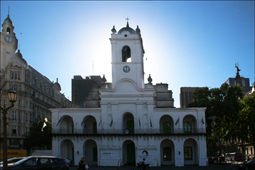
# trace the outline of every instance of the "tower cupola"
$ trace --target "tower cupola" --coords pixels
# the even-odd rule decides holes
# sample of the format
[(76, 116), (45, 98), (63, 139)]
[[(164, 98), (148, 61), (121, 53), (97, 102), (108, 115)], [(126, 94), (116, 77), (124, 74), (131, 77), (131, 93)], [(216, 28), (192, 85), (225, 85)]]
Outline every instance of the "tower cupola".
[(14, 34), (13, 29), (14, 31), (14, 27), (11, 19), (10, 18), (9, 13), (6, 19), (5, 19), (2, 25), (2, 32), (6, 33), (11, 35)]
[(3, 23), (8, 24), (12, 26), (13, 26), (13, 24), (9, 16), (9, 14), (6, 19), (5, 19)]

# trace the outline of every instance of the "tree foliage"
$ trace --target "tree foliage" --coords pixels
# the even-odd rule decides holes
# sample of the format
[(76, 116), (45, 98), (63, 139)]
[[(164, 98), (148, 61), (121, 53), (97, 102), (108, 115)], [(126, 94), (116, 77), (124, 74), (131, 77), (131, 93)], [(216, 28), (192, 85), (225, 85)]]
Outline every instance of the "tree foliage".
[(225, 83), (219, 88), (214, 88), (210, 89), (206, 87), (205, 88), (197, 89), (192, 95), (193, 101), (187, 106), (192, 107), (207, 107), (205, 114), (206, 115), (207, 131), (209, 134), (207, 138), (208, 152), (209, 155), (215, 155), (218, 150), (225, 149), (223, 145), (224, 141), (232, 141), (232, 139), (237, 137), (239, 130), (240, 132), (238, 123), (239, 113), (242, 109), (242, 105), (240, 104), (240, 100), (243, 99), (244, 95), (240, 86), (232, 87)]
[[(52, 130), (52, 118), (47, 116), (47, 123), (45, 120), (45, 118), (42, 118), (37, 121), (34, 122), (30, 128), (29, 132), (28, 133), (24, 135), (24, 147), (29, 150), (32, 148), (47, 149), (51, 149), (52, 143), (52, 136), (51, 138)], [(43, 129), (44, 122), (46, 125)]]
[(240, 130), (239, 135), (242, 140), (242, 142), (253, 143), (254, 149), (255, 147), (255, 109), (255, 93), (254, 93), (249, 96), (246, 96), (241, 102), (242, 106), (243, 106), (241, 111), (239, 115), (239, 122), (238, 120), (239, 127), (238, 127)]

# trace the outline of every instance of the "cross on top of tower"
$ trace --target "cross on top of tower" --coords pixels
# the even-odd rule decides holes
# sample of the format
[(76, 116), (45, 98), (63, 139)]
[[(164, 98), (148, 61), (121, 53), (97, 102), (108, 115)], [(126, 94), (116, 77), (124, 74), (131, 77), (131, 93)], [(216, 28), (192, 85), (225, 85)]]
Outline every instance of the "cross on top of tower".
[(128, 24), (129, 18), (128, 17), (124, 20), (127, 20), (127, 26), (125, 27), (129, 28), (129, 22)]

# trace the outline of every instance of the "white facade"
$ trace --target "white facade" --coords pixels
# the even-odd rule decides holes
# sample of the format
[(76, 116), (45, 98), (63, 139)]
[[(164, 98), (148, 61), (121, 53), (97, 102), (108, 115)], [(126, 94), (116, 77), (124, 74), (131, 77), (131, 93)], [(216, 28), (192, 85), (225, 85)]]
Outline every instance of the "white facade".
[(207, 166), (206, 136), (205, 117), (205, 108), (191, 108), (187, 109), (167, 108), (154, 108), (154, 89), (152, 83), (144, 84), (143, 57), (144, 51), (140, 31), (138, 27), (134, 30), (128, 25), (116, 33), (115, 27), (112, 30), (112, 34), (110, 39), (112, 46), (112, 83), (104, 84), (100, 90), (101, 94), (101, 108), (95, 108), (51, 109), (52, 113), (53, 141), (52, 143), (53, 155), (72, 159), (76, 165), (83, 156), (89, 164), (95, 164), (99, 166), (117, 166), (127, 164), (133, 164), (139, 162), (145, 157), (148, 163), (152, 166), (170, 165), (181, 166), (195, 164), (202, 166)]

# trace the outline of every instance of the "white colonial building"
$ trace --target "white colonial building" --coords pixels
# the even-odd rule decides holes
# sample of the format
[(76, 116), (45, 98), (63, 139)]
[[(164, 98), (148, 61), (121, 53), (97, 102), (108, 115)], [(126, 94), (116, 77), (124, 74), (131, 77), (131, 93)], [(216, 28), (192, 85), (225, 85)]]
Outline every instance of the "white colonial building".
[[(95, 164), (99, 166), (118, 166), (128, 164), (132, 164), (141, 161), (144, 156), (151, 166), (171, 165), (180, 166), (195, 164), (202, 166), (207, 166), (206, 134), (205, 117), (205, 108), (174, 108), (172, 100), (155, 103), (155, 94), (158, 94), (158, 98), (167, 98), (171, 93), (167, 92), (160, 95), (160, 87), (153, 86), (151, 77), (148, 78), (148, 84), (144, 84), (144, 69), (143, 58), (144, 52), (142, 40), (139, 27), (135, 30), (129, 27), (128, 22), (126, 26), (117, 32), (113, 26), (110, 40), (112, 45), (112, 83), (103, 83), (100, 89), (100, 95), (101, 99), (100, 108), (65, 108), (51, 109), (52, 113), (52, 117), (53, 139), (52, 143), (53, 155), (72, 159), (76, 165), (83, 156), (89, 164)], [(168, 103), (170, 107), (156, 107), (159, 106), (164, 106), (164, 102)]]

